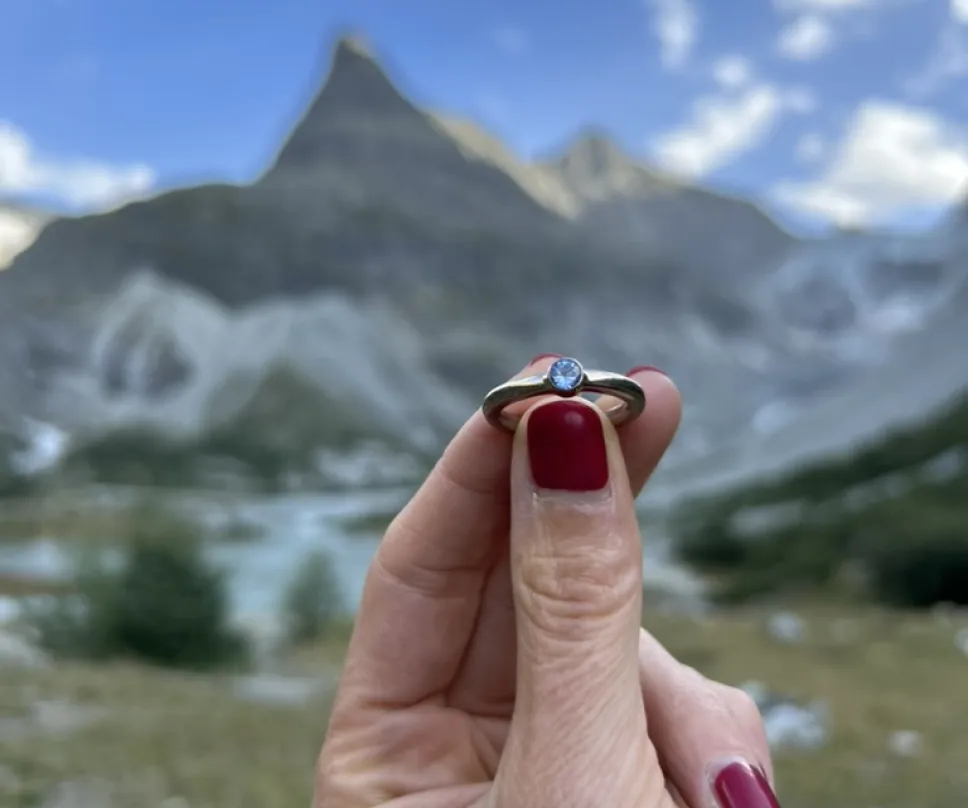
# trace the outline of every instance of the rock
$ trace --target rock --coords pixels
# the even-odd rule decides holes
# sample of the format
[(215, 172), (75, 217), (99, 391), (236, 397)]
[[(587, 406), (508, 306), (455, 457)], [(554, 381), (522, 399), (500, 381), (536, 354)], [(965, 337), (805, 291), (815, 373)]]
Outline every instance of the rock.
[(888, 747), (895, 756), (908, 758), (917, 757), (920, 753), (923, 746), (923, 736), (918, 731), (904, 730), (894, 731), (889, 737), (888, 742)]
[(19, 598), (0, 595), (0, 627), (11, 624), (21, 616), (22, 612), (21, 606)]
[(739, 686), (756, 704), (758, 708), (762, 711), (771, 703), (772, 697), (769, 689), (765, 683), (755, 680), (751, 680), (743, 683)]
[(968, 628), (962, 628), (955, 634), (955, 645), (962, 654), (968, 656)]
[(780, 748), (804, 750), (811, 750), (823, 747), (829, 736), (828, 722), (825, 706), (819, 703), (805, 706), (789, 702), (777, 704), (768, 709), (763, 716), (765, 729), (768, 741), (772, 748)]
[(767, 629), (771, 637), (777, 641), (786, 644), (800, 644), (807, 636), (807, 627), (804, 621), (798, 615), (788, 612), (779, 612), (772, 615), (768, 620)]
[(804, 705), (771, 692), (765, 683), (757, 681), (748, 681), (740, 686), (754, 701), (760, 711), (768, 741), (772, 748), (807, 750), (816, 749), (824, 745), (829, 737), (829, 717), (826, 705), (821, 702)]

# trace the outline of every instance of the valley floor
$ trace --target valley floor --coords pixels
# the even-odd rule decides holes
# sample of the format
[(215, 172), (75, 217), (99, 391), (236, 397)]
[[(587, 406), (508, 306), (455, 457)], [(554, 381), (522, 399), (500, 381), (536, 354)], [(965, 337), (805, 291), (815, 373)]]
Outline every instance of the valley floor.
[[(0, 805), (72, 808), (94, 804), (108, 808), (211, 806), (215, 808), (279, 808), (310, 804), (314, 758), (325, 731), (328, 696), (334, 685), (344, 642), (342, 638), (306, 650), (285, 662), (285, 676), (238, 679), (167, 673), (134, 666), (59, 665), (37, 669), (5, 667), (0, 684)], [(907, 615), (877, 610), (825, 607), (799, 610), (796, 631), (783, 639), (770, 626), (777, 614), (761, 610), (706, 616), (656, 615), (645, 622), (682, 660), (731, 685), (758, 681), (777, 694), (803, 703), (824, 702), (829, 720), (829, 736), (817, 750), (776, 750), (778, 790), (784, 808), (960, 808), (968, 803), (968, 688), (964, 687), (968, 661), (968, 614)], [(313, 679), (323, 686), (314, 695)]]

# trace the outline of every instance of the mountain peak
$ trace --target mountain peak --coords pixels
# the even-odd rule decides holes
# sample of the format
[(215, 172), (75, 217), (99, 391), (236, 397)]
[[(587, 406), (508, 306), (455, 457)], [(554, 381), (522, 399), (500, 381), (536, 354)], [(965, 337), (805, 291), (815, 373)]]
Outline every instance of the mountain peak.
[(410, 118), (419, 113), (401, 94), (381, 66), (365, 38), (355, 33), (339, 36), (333, 48), (329, 70), (325, 81), (282, 149), (267, 176), (279, 173), (302, 172), (315, 165), (323, 155), (323, 146), (343, 129), (351, 126), (357, 135), (360, 130), (383, 126), (393, 119)]
[(404, 100), (380, 64), (373, 49), (361, 34), (346, 34), (338, 38), (333, 49), (328, 75), (310, 110), (310, 116), (320, 104), (326, 107), (336, 107), (335, 112), (341, 113), (351, 109), (368, 108), (377, 109), (386, 104), (398, 104)]
[(359, 33), (353, 32), (342, 35), (338, 38), (335, 46), (333, 59), (334, 63), (344, 59), (356, 59), (360, 58), (367, 59), (371, 61), (375, 60), (373, 49), (365, 36)]
[(610, 198), (614, 196), (637, 196), (648, 195), (659, 190), (666, 190), (676, 185), (672, 180), (639, 160), (623, 148), (606, 130), (596, 127), (590, 127), (581, 131), (556, 155), (544, 163), (547, 168), (557, 174), (579, 196), (588, 200)]
[(589, 126), (578, 132), (564, 151), (564, 156), (587, 152), (621, 155), (625, 156), (625, 151), (605, 128)]

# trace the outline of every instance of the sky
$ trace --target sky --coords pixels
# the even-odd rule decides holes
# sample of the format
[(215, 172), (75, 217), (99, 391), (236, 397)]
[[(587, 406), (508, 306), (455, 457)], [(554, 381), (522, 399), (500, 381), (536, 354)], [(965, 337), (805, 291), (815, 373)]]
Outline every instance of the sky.
[(968, 194), (968, 0), (555, 0), (163, 0), (0, 0), (0, 77), (0, 199), (30, 202), (64, 212), (92, 212), (176, 186), (214, 180), (249, 182), (265, 168), (324, 78), (335, 37), (346, 30), (362, 33), (398, 87), (421, 106), (476, 119), (526, 159), (553, 152), (586, 126), (605, 128), (630, 152), (700, 184), (755, 199), (793, 230), (832, 226), (923, 226)]

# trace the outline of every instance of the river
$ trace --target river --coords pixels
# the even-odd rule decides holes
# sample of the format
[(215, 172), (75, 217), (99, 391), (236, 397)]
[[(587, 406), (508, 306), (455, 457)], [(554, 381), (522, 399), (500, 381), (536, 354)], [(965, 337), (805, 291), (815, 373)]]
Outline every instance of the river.
[[(278, 613), (279, 598), (301, 562), (313, 551), (325, 551), (331, 558), (339, 578), (346, 607), (354, 613), (359, 603), (366, 574), (381, 537), (376, 533), (370, 535), (346, 528), (346, 521), (392, 510), (403, 504), (411, 491), (398, 488), (256, 497), (202, 492), (165, 492), (165, 504), (186, 511), (211, 527), (215, 533), (228, 522), (237, 522), (256, 528), (254, 539), (213, 542), (209, 548), (210, 557), (227, 573), (233, 614), (237, 620), (248, 623), (263, 621)], [(29, 576), (55, 580), (70, 573), (72, 561), (70, 538), (48, 536), (25, 542), (0, 543), (0, 574)], [(669, 561), (665, 541), (652, 536), (645, 544), (644, 572), (647, 585), (688, 598), (699, 597), (700, 586), (692, 576)], [(107, 506), (125, 507), (145, 492), (103, 487), (76, 493)]]

